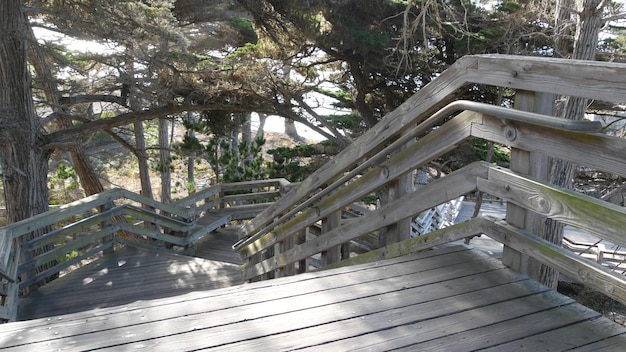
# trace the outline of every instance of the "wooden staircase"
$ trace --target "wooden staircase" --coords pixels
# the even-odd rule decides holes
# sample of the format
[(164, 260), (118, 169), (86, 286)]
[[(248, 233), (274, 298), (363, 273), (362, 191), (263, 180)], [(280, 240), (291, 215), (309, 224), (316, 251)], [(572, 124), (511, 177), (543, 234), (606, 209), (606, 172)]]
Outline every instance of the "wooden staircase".
[[(89, 258), (96, 261), (57, 280), (55, 285), (87, 289), (92, 282), (108, 284), (107, 274), (120, 280), (121, 296), (134, 301), (118, 306), (110, 304), (60, 316), (8, 323), (0, 331), (0, 346), (9, 351), (56, 350), (139, 350), (160, 351), (209, 349), (221, 350), (436, 350), (624, 350), (626, 329), (536, 282), (538, 265), (547, 265), (625, 305), (626, 280), (622, 274), (541, 238), (542, 223), (549, 217), (620, 246), (626, 246), (626, 210), (622, 207), (549, 184), (545, 179), (548, 155), (626, 178), (626, 140), (604, 134), (597, 122), (565, 120), (551, 116), (554, 94), (586, 97), (614, 103), (626, 103), (626, 65), (528, 57), (485, 55), (464, 57), (298, 186), (291, 187), (282, 180), (259, 181), (251, 185), (221, 185), (166, 206), (122, 190), (110, 191), (0, 229), (0, 267), (2, 274), (2, 317), (13, 322), (19, 316), (17, 292)], [(511, 147), (511, 168), (476, 162), (415, 190), (405, 188), (408, 175), (473, 137), (486, 139)], [(410, 238), (410, 219), (427, 210), (477, 190), (506, 201), (506, 219), (482, 217)], [(244, 285), (212, 289), (211, 280), (220, 276), (203, 260), (181, 255), (200, 252), (201, 242), (210, 251), (209, 237), (219, 240), (222, 227), (201, 217), (231, 210), (229, 225), (239, 226), (237, 234), (227, 231), (243, 261)], [(478, 83), (516, 90), (515, 109), (456, 100), (459, 92)], [(341, 221), (342, 210), (367, 195), (383, 190), (389, 192), (389, 203), (356, 219)], [(501, 262), (463, 246), (453, 246), (449, 243), (483, 233), (505, 245)], [(241, 186), (255, 189), (254, 204), (266, 199), (265, 209), (252, 219), (237, 225), (233, 216), (242, 199)], [(375, 232), (382, 236), (383, 246), (356, 256), (349, 248), (354, 240)], [(173, 290), (180, 280), (190, 286), (177, 293)], [(45, 235), (30, 240), (29, 234), (39, 230)], [(313, 270), (310, 263), (316, 259), (323, 270)], [(40, 255), (39, 249), (53, 244), (55, 248)], [(98, 290), (113, 297), (118, 290)], [(149, 297), (149, 292), (162, 293), (165, 297)], [(224, 253), (224, 240), (216, 253)], [(141, 262), (129, 267), (134, 257)], [(226, 223), (220, 215), (214, 221)], [(53, 295), (42, 300), (53, 302)]]

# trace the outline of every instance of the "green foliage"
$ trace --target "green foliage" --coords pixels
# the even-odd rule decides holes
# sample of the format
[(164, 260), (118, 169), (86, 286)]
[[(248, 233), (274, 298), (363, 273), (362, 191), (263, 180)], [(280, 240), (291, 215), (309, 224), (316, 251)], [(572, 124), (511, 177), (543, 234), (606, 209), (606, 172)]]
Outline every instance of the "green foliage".
[(52, 189), (58, 187), (63, 190), (74, 190), (79, 187), (78, 178), (76, 172), (72, 167), (67, 165), (63, 163), (60, 163), (57, 168), (55, 172), (50, 175), (48, 179), (49, 181), (49, 187)]
[(63, 257), (57, 258), (57, 262), (60, 264), (68, 261), (74, 258), (78, 257), (79, 253), (75, 250), (72, 251), (64, 255)]
[(252, 22), (249, 20), (245, 18), (237, 17), (239, 18), (234, 18), (230, 20), (231, 25), (240, 29), (243, 30), (254, 32), (254, 28)]
[(326, 151), (328, 147), (332, 148), (335, 145), (327, 145), (323, 142), (316, 145), (298, 145), (294, 147), (280, 147), (266, 151), (273, 157), (273, 161), (268, 163), (268, 167), (269, 177), (274, 178), (284, 178), (291, 182), (298, 182), (302, 181), (327, 161)]
[[(510, 161), (510, 152), (500, 145), (494, 143), (493, 148), (493, 158), (492, 162), (494, 162), (499, 165), (508, 164)], [(486, 160), (489, 145), (488, 141), (478, 138), (474, 138), (471, 142), (472, 147), (477, 157), (481, 160)]]
[[(266, 178), (267, 173), (262, 155), (262, 148), (266, 141), (262, 136), (257, 138), (251, 142), (241, 141), (234, 150), (233, 148), (232, 141), (229, 137), (213, 135), (205, 144), (195, 137), (186, 134), (183, 141), (174, 147), (181, 152), (188, 154), (193, 153), (208, 162), (215, 175), (216, 183), (249, 181), (262, 179)], [(189, 193), (195, 191), (195, 185), (190, 183), (184, 186)]]
[(376, 205), (378, 201), (378, 196), (374, 194), (372, 194), (365, 196), (361, 201), (367, 205)]
[(78, 176), (73, 168), (63, 163), (60, 163), (57, 168), (49, 173), (48, 178), (48, 186), (51, 192), (49, 203), (52, 205), (69, 203), (68, 202), (73, 200), (74, 196), (73, 192), (79, 190), (79, 183)]
[(489, 48), (493, 46), (494, 43), (500, 42), (506, 33), (505, 28), (497, 26), (480, 29), (477, 33), (470, 33), (465, 43), (460, 41), (456, 43), (457, 49), (459, 49), (466, 46), (472, 49), (472, 51), (478, 53), (490, 51)]
[(387, 46), (390, 41), (386, 33), (382, 32), (377, 32), (359, 31), (354, 34), (354, 40), (356, 44), (370, 47), (375, 48), (383, 48)]
[(510, 13), (516, 12), (522, 8), (522, 5), (517, 2), (513, 1), (505, 1), (501, 3), (497, 6), (498, 10), (503, 12)]

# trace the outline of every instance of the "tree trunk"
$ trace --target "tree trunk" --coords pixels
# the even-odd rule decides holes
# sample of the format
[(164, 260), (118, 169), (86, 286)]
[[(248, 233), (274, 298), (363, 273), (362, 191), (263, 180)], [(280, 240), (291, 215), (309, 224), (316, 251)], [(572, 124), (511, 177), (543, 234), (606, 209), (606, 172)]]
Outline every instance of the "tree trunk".
[(258, 113), (259, 119), (259, 126), (256, 133), (256, 138), (263, 136), (264, 132), (264, 127), (267, 119), (267, 115), (262, 113)]
[(6, 202), (8, 223), (12, 223), (32, 216), (48, 210), (48, 192), (47, 183), (48, 161), (51, 151), (44, 148), (44, 132), (34, 111), (29, 73), (27, 67), (27, 31), (29, 27), (23, 10), (23, 2), (19, 0), (7, 0), (0, 3), (0, 158)]
[(169, 121), (165, 118), (161, 118), (159, 121), (159, 161), (161, 177), (161, 201), (164, 203), (172, 203), (171, 194), (171, 169), (169, 131)]
[(153, 199), (154, 198), (152, 190), (151, 182), (149, 172), (149, 168), (148, 157), (146, 152), (145, 137), (143, 122), (135, 122), (134, 125), (134, 133), (136, 148), (136, 154), (138, 161), (138, 165), (141, 188), (141, 194), (146, 197)]
[[(45, 145), (43, 129), (34, 111), (30, 78), (27, 63), (27, 42), (29, 27), (26, 16), (23, 12), (23, 2), (19, 0), (8, 0), (0, 2), (0, 162), (7, 213), (7, 223), (13, 223), (49, 210), (49, 202), (47, 182), (48, 162), (51, 152)], [(22, 257), (37, 255), (50, 249), (46, 247), (35, 253), (23, 252)], [(39, 236), (48, 230), (41, 229), (29, 234), (31, 239)], [(45, 270), (49, 265), (45, 264), (35, 270)]]
[(296, 128), (295, 122), (291, 119), (285, 118), (284, 121), (285, 134), (289, 137), (293, 139), (296, 143), (300, 144), (304, 144), (305, 142), (304, 138), (299, 135)]
[[(67, 129), (72, 127), (72, 122), (64, 109), (60, 104), (60, 99), (61, 95), (56, 84), (55, 78), (46, 59), (37, 42), (32, 29), (29, 29), (31, 62), (39, 80), (43, 88), (46, 99), (58, 117), (56, 121), (60, 129)], [(104, 188), (96, 172), (91, 165), (82, 145), (79, 142), (68, 147), (72, 160), (73, 166), (78, 176), (86, 196), (97, 194), (103, 191)]]
[[(195, 159), (196, 155), (194, 151), (188, 156), (187, 163), (187, 180), (189, 184), (193, 185), (195, 190)], [(187, 112), (187, 121), (193, 124), (194, 120), (194, 112)], [(195, 138), (195, 133), (192, 129), (188, 129), (186, 133), (187, 133), (189, 137)]]
[(559, 58), (567, 58), (572, 51), (573, 40), (575, 25), (575, 21), (572, 20), (572, 11), (573, 7), (572, 0), (557, 0), (556, 6), (555, 17), (554, 55), (552, 56)]
[[(578, 17), (572, 59), (583, 60), (595, 60), (596, 51), (599, 33), (602, 26), (602, 0), (576, 0)], [(569, 188), (573, 187), (573, 179), (575, 175), (576, 166), (566, 161), (554, 159), (552, 163), (550, 175), (550, 183), (562, 187)], [(565, 97), (562, 110), (562, 118), (577, 120), (583, 120), (588, 100), (575, 97)], [(547, 219), (545, 224), (543, 237), (550, 242), (561, 245), (563, 238), (563, 224), (551, 219)], [(559, 276), (558, 272), (548, 266), (542, 265), (540, 272), (540, 281), (548, 287), (556, 288)]]

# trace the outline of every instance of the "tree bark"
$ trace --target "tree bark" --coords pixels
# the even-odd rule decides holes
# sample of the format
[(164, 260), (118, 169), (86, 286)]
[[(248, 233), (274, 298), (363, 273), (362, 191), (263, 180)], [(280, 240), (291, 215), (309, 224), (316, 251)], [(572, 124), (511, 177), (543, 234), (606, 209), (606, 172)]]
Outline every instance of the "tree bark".
[[(576, 12), (578, 16), (572, 59), (583, 60), (595, 60), (599, 33), (603, 23), (602, 14), (604, 4), (603, 0), (576, 0)], [(576, 168), (574, 164), (556, 158), (552, 163), (550, 175), (550, 182), (555, 185), (572, 189)], [(561, 114), (563, 118), (574, 120), (582, 120), (589, 100), (576, 97), (565, 97)], [(543, 237), (550, 242), (561, 245), (563, 238), (563, 224), (555, 220), (547, 219), (545, 224)], [(551, 288), (557, 288), (559, 276), (558, 272), (548, 266), (542, 265), (540, 269), (540, 282)]]
[(296, 126), (294, 121), (288, 118), (284, 118), (284, 124), (285, 134), (289, 137), (293, 139), (296, 143), (300, 144), (304, 144), (305, 142), (304, 138), (299, 135), (297, 131)]
[(256, 138), (263, 136), (264, 132), (264, 128), (267, 118), (268, 115), (263, 113), (258, 113), (259, 119), (259, 126), (256, 133)]
[(48, 194), (47, 183), (48, 161), (51, 152), (44, 148), (44, 132), (35, 114), (30, 81), (27, 65), (27, 45), (26, 40), (29, 27), (23, 8), (23, 2), (19, 0), (8, 0), (0, 2), (0, 158), (7, 209), (7, 220), (11, 223), (24, 219), (48, 210)]
[(171, 192), (171, 168), (169, 134), (169, 121), (165, 118), (161, 118), (159, 121), (159, 160), (161, 179), (161, 201), (164, 203), (172, 203)]
[(137, 122), (133, 124), (134, 128), (135, 146), (135, 154), (138, 160), (138, 168), (140, 180), (141, 190), (141, 194), (146, 197), (153, 199), (153, 194), (149, 172), (149, 168), (148, 157), (146, 152), (145, 137), (143, 122)]
[[(52, 108), (55, 114), (57, 123), (60, 129), (72, 128), (72, 121), (67, 115), (64, 107), (61, 103), (61, 95), (56, 84), (55, 78), (46, 59), (44, 54), (39, 46), (31, 29), (29, 29), (30, 48), (31, 62), (44, 91), (44, 94), (48, 103)], [(68, 146), (72, 161), (73, 166), (79, 178), (82, 187), (86, 196), (97, 194), (102, 192), (104, 188), (96, 172), (89, 161), (83, 147), (79, 142)]]

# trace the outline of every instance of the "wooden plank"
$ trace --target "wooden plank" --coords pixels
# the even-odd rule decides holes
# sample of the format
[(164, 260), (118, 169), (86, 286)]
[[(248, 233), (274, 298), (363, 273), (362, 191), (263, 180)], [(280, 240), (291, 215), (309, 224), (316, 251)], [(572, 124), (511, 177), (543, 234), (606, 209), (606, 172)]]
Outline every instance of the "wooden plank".
[(237, 202), (254, 200), (265, 199), (272, 199), (280, 197), (281, 193), (279, 190), (275, 191), (257, 192), (250, 193), (230, 195), (226, 195), (221, 197), (222, 201), (227, 202)]
[[(588, 346), (591, 344), (603, 344), (602, 351), (608, 351), (609, 345), (604, 345), (607, 339), (611, 339), (613, 343), (619, 342), (620, 352), (626, 345), (626, 328), (607, 319), (596, 319), (598, 320), (586, 321), (542, 333), (495, 346), (481, 351), (486, 352), (513, 351), (554, 351), (559, 350), (566, 346), (569, 348), (580, 347)], [(613, 350), (617, 351), (615, 344)], [(548, 320), (554, 320), (551, 316)]]
[[(502, 319), (493, 324), (476, 328), (470, 327), (466, 330), (428, 341), (424, 343), (403, 345), (400, 350), (437, 351), (455, 350), (461, 347), (467, 350), (474, 350), (489, 347), (550, 330), (581, 322), (587, 322), (589, 326), (593, 325), (589, 320), (600, 317), (600, 314), (576, 303), (559, 307), (558, 303), (551, 307), (541, 301), (542, 307), (546, 310), (538, 310), (529, 314), (520, 314), (511, 320), (509, 312), (504, 313), (498, 312), (494, 315), (502, 315)], [(572, 347), (574, 343), (562, 338), (567, 336), (558, 337), (552, 334), (552, 339), (557, 350)], [(529, 302), (524, 302), (522, 297), (518, 302), (514, 301), (502, 309), (510, 310), (522, 309), (523, 312), (527, 307), (522, 307), (517, 304), (528, 306)], [(392, 346), (403, 343), (399, 340), (394, 340)], [(449, 334), (454, 329), (446, 329)], [(410, 338), (406, 338), (406, 342), (410, 342)], [(452, 323), (456, 329), (457, 323)], [(556, 295), (553, 291), (549, 293)]]
[[(310, 293), (306, 288), (311, 286), (305, 281), (298, 283), (298, 287), (285, 287), (285, 291), (291, 292), (291, 296), (278, 300), (274, 300), (276, 291), (271, 285), (262, 290), (252, 290), (254, 300), (248, 301), (232, 295), (221, 298), (230, 305), (220, 304), (213, 299), (209, 305), (198, 302), (181, 311), (174, 307), (169, 309), (157, 308), (151, 313), (145, 310), (135, 313), (155, 319), (152, 314), (172, 314), (178, 312), (178, 316), (167, 320), (167, 333), (157, 327), (165, 322), (160, 319), (152, 324), (132, 319), (115, 319), (134, 326), (124, 326), (108, 332), (120, 337), (114, 343), (129, 342), (124, 348), (141, 347), (148, 350), (180, 349), (172, 345), (178, 343), (181, 348), (200, 348), (234, 341), (261, 333), (289, 330), (295, 325), (312, 326), (324, 321), (334, 322), (342, 317), (366, 316), (372, 312), (384, 312), (389, 309), (395, 309), (396, 304), (407, 305), (413, 303), (432, 306), (432, 301), (447, 298), (449, 302), (455, 301), (469, 302), (471, 298), (502, 301), (508, 299), (507, 292), (516, 296), (537, 292), (533, 287), (529, 292), (526, 284), (514, 284), (523, 277), (511, 275), (508, 270), (492, 270), (483, 266), (484, 275), (478, 276), (473, 275), (480, 266), (463, 263), (452, 267), (432, 269), (432, 276), (410, 272), (422, 267), (423, 262), (419, 260), (410, 265), (395, 265), (395, 270), (386, 265), (381, 265), (370, 273), (377, 275), (379, 284), (370, 281), (361, 283), (358, 277), (350, 274), (348, 282), (331, 278), (328, 282), (339, 286), (335, 289), (325, 288)], [(100, 348), (112, 342), (105, 334), (99, 335), (88, 333), (91, 323), (75, 321), (80, 325), (80, 334), (76, 331), (69, 338), (82, 349)], [(71, 332), (71, 325), (41, 331), (45, 335), (58, 337), (64, 331)], [(66, 341), (44, 339), (48, 347), (67, 346)], [(431, 314), (446, 315), (445, 311), (433, 306), (430, 310)], [(488, 295), (483, 291), (493, 286), (498, 287), (496, 294)], [(392, 279), (400, 269), (406, 273), (402, 278)], [(437, 256), (440, 262), (449, 259), (444, 256)], [(208, 315), (202, 313), (202, 309), (215, 312)], [(193, 315), (188, 308), (201, 310)], [(259, 330), (259, 323), (270, 321)], [(40, 339), (42, 334), (32, 334), (33, 338)], [(453, 310), (459, 308), (451, 304), (445, 304)], [(200, 334), (211, 339), (198, 338)], [(107, 320), (106, 326), (109, 330), (111, 326)], [(187, 340), (188, 333), (194, 336)], [(414, 309), (421, 311), (423, 306)], [(304, 309), (313, 311), (308, 314)], [(465, 295), (458, 299), (454, 299), (460, 295)], [(151, 341), (155, 336), (159, 340)], [(224, 329), (226, 323), (230, 328)]]
[(372, 250), (362, 254), (325, 267), (324, 270), (345, 266), (360, 264), (392, 258), (401, 256), (432, 248), (475, 235), (483, 234), (487, 228), (484, 223), (486, 221), (492, 221), (484, 218), (473, 218), (473, 219), (422, 235), (399, 243), (395, 243), (385, 247)]
[(427, 85), (396, 109), (384, 117), (382, 121), (334, 158), (336, 159), (320, 168), (294, 191), (290, 192), (278, 203), (242, 229), (242, 236), (249, 236), (274, 219), (294, 204), (305, 198), (337, 175), (347, 170), (354, 162), (367, 156), (405, 128), (424, 120), (433, 112), (450, 101), (457, 90), (469, 83), (487, 84), (561, 95), (570, 95), (616, 102), (626, 101), (625, 84), (621, 79), (626, 71), (626, 65), (621, 64), (593, 63), (583, 61), (499, 55), (480, 55), (478, 56), (465, 56), (445, 71), (434, 81)]
[(232, 248), (232, 244), (238, 240), (237, 230), (232, 228), (226, 228), (224, 229), (220, 229), (215, 233), (210, 233), (205, 236), (195, 244), (195, 249), (194, 256), (210, 260), (214, 260), (241, 265), (245, 263)]
[(475, 83), (569, 96), (575, 96), (617, 103), (626, 101), (626, 82), (621, 78), (626, 77), (626, 65), (619, 63), (600, 62), (581, 60), (568, 60), (553, 58), (489, 54), (475, 56), (477, 64), (467, 68), (466, 81)]
[(552, 267), (575, 280), (591, 287), (626, 305), (626, 279), (622, 274), (613, 271), (597, 263), (581, 257), (577, 254), (515, 227), (506, 222), (493, 219), (493, 222), (484, 222), (484, 232), (492, 238), (536, 259), (542, 263)]
[(570, 351), (577, 352), (589, 352), (593, 351), (610, 352), (623, 352), (624, 348), (626, 344), (626, 335), (622, 334), (614, 337), (609, 338), (573, 349)]
[[(534, 290), (525, 285), (503, 286), (495, 290), (497, 294), (491, 295), (487, 293), (492, 290), (475, 292), (448, 299), (437, 300), (421, 304), (414, 304), (409, 300), (408, 304), (383, 311), (341, 320), (340, 312), (333, 311), (338, 317), (328, 323), (307, 328), (293, 327), (298, 330), (251, 341), (243, 346), (256, 350), (263, 346), (273, 345), (285, 350), (300, 349), (308, 350), (343, 351), (358, 348), (369, 350), (388, 350), (403, 346), (402, 336), (411, 342), (424, 341), (445, 335), (491, 324), (499, 321), (518, 317), (562, 304), (569, 301), (562, 296), (556, 297), (552, 292), (530, 293)], [(511, 300), (517, 300), (519, 304), (511, 305)], [(239, 348), (240, 344), (226, 347)], [(418, 348), (413, 351), (422, 351)]]
[[(435, 251), (431, 251), (385, 261), (385, 265), (392, 269), (393, 275), (377, 270), (381, 263), (373, 263), (347, 268), (342, 268), (331, 271), (305, 274), (293, 277), (284, 278), (279, 281), (261, 282), (231, 289), (224, 291), (211, 291), (203, 293), (199, 298), (203, 299), (209, 298), (216, 303), (210, 306), (219, 310), (238, 300), (254, 302), (255, 298), (260, 301), (273, 300), (328, 290), (338, 287), (351, 286), (360, 283), (372, 283), (391, 276), (415, 275), (411, 278), (418, 284), (429, 278), (425, 277), (417, 280), (424, 271), (439, 270), (434, 274), (445, 275), (452, 275), (447, 277), (458, 277), (454, 275), (467, 275), (474, 266), (460, 267), (446, 274), (446, 266), (441, 264), (439, 257), (452, 253), (456, 257), (454, 261), (468, 259), (467, 248), (459, 247), (451, 247)], [(157, 270), (160, 264), (145, 257), (145, 251), (129, 250), (117, 251), (115, 255), (106, 258), (113, 263), (107, 264), (102, 260), (82, 269), (82, 273), (72, 272), (66, 276), (75, 282), (76, 287), (84, 286), (98, 280), (106, 282), (106, 276), (112, 274), (125, 279), (126, 283), (119, 283), (115, 285), (132, 285), (136, 283), (130, 278), (144, 278), (150, 273), (159, 277), (167, 276)], [(54, 290), (57, 295), (67, 293), (73, 295), (76, 288), (58, 280), (42, 288), (42, 290)], [(155, 308), (160, 309), (161, 305), (174, 304), (191, 298), (174, 298), (163, 300)], [(321, 288), (309, 287), (300, 293), (298, 288), (301, 284), (306, 286), (314, 279), (321, 284)], [(498, 270), (504, 267), (496, 262), (482, 265), (483, 270)], [(74, 314), (79, 320), (90, 315), (99, 315), (96, 311), (86, 315)], [(414, 261), (419, 261), (419, 270), (415, 270), (410, 264)], [(103, 310), (103, 315), (108, 315), (107, 310)], [(62, 296), (61, 301), (69, 301)], [(235, 297), (233, 291), (239, 292)], [(448, 262), (448, 266), (456, 264)], [(270, 287), (270, 291), (262, 291)], [(458, 272), (459, 268), (465, 271)], [(121, 311), (126, 312), (128, 307)], [(220, 296), (224, 296), (220, 302)]]
[(623, 231), (626, 227), (626, 208), (572, 191), (551, 186), (525, 177), (507, 169), (492, 166), (489, 171), (488, 180), (478, 179), (479, 190), (498, 197), (508, 202), (514, 203), (543, 216), (555, 219), (563, 223), (583, 230), (600, 238), (605, 239), (612, 243), (622, 246), (626, 246), (626, 238)]
[(95, 256), (101, 252), (105, 251), (113, 246), (113, 242), (107, 242), (95, 248), (90, 249), (86, 251), (79, 256), (70, 259), (62, 263), (58, 263), (52, 267), (46, 270), (40, 272), (24, 280), (20, 281), (19, 288), (22, 289), (43, 280), (44, 279), (56, 274), (63, 270), (72, 266), (87, 258)]
[(212, 232), (231, 221), (231, 215), (220, 212), (210, 213), (205, 215), (199, 219), (194, 228), (194, 231), (185, 237), (185, 244), (188, 245), (193, 243), (203, 237)]
[[(327, 248), (338, 245), (369, 232), (372, 228), (377, 228), (391, 224), (398, 220), (416, 215), (425, 210), (475, 190), (476, 177), (484, 173), (486, 165), (482, 163), (474, 163), (445, 177), (439, 179), (418, 190), (361, 217), (359, 221), (346, 223), (324, 235), (311, 240), (306, 243), (252, 266), (243, 266), (245, 278), (251, 278), (318, 253)], [(420, 197), (421, 202), (415, 202), (414, 197)], [(440, 192), (443, 188), (446, 192)]]
[(498, 117), (484, 115), (482, 123), (473, 123), (471, 136), (482, 138), (523, 150), (537, 152), (549, 151), (551, 157), (569, 161), (581, 165), (626, 177), (626, 139), (598, 133), (587, 133), (573, 132), (535, 125), (518, 123), (515, 124), (516, 138), (512, 140), (507, 139), (504, 132), (507, 127)]
[(189, 292), (194, 290), (216, 288), (242, 283), (237, 265), (212, 262), (195, 258), (147, 252), (130, 248), (126, 248), (77, 270), (39, 289), (36, 293), (21, 301), (20, 319), (38, 317), (42, 314), (61, 314), (128, 303), (138, 300), (142, 300)]
[[(320, 219), (329, 215), (347, 205), (354, 203), (381, 186), (393, 179), (454, 149), (455, 144), (459, 143), (470, 136), (472, 121), (480, 121), (480, 115), (472, 113), (461, 113), (458, 117), (447, 123), (440, 128), (421, 138), (406, 149), (399, 152), (346, 185), (316, 203), (315, 207), (304, 210), (299, 214), (277, 226), (272, 233), (263, 236), (262, 240), (254, 242), (254, 248), (264, 248), (292, 236)], [(244, 246), (242, 253), (243, 258), (247, 256)]]
[(465, 74), (468, 67), (477, 65), (474, 57), (465, 56), (437, 77), (436, 84), (428, 84), (393, 111), (385, 116), (382, 120), (333, 158), (331, 162), (327, 163), (318, 169), (297, 187), (282, 197), (280, 201), (276, 203), (261, 214), (251, 222), (242, 227), (242, 237), (250, 235), (266, 225), (293, 205), (304, 199), (338, 175), (351, 168), (355, 161), (368, 156), (394, 136), (409, 126), (416, 124), (428, 117), (428, 113), (432, 113), (452, 100), (457, 90), (466, 84)]
[(13, 248), (13, 241), (14, 241), (11, 237), (6, 235), (2, 232), (0, 232), (0, 272), (4, 276), (8, 275), (7, 269), (8, 271), (8, 266), (11, 256)]

